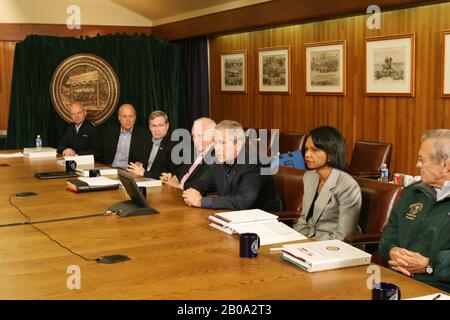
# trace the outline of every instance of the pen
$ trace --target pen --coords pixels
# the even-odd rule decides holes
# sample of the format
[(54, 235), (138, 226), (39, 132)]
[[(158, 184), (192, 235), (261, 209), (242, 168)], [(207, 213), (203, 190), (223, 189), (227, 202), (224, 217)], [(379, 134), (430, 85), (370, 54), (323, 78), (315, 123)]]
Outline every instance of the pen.
[(432, 298), (432, 300), (436, 300), (440, 298), (441, 294), (437, 294), (436, 296)]

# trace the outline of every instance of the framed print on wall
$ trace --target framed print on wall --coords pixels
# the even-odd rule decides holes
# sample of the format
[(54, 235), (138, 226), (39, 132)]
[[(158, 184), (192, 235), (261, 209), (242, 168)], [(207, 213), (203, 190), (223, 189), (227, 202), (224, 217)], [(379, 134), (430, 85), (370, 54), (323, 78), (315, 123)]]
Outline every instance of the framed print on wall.
[(415, 34), (407, 34), (405, 35), (400, 35), (369, 38), (365, 40), (366, 60), (366, 89), (365, 94), (368, 96), (403, 96), (414, 97), (415, 91)]
[(221, 92), (227, 92), (246, 93), (246, 88), (247, 74), (246, 70), (247, 66), (247, 54), (246, 50), (236, 51), (228, 52), (221, 54)]
[(290, 46), (280, 46), (282, 47), (258, 48), (258, 70), (259, 92), (262, 93), (273, 93), (290, 94), (290, 81), (291, 83), (290, 69), (291, 61)]
[(442, 73), (441, 79), (442, 85), (442, 97), (446, 98), (450, 98), (450, 30), (447, 30), (442, 32), (443, 36), (442, 63), (442, 69), (441, 73)]
[(313, 95), (346, 95), (346, 41), (336, 41), (334, 42), (327, 42), (306, 44), (306, 94)]

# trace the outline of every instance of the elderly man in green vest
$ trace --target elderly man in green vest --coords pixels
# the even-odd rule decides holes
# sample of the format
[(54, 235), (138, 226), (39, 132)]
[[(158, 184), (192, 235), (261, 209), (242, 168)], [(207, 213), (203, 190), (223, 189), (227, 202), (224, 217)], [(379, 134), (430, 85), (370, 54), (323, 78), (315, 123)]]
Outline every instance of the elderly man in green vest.
[(382, 255), (393, 269), (445, 291), (450, 293), (450, 130), (445, 129), (427, 131), (422, 137), (422, 144), (419, 152), (417, 165), (421, 172), (421, 181), (406, 188), (404, 194), (392, 211), (389, 222), (385, 227), (380, 241), (379, 248)]

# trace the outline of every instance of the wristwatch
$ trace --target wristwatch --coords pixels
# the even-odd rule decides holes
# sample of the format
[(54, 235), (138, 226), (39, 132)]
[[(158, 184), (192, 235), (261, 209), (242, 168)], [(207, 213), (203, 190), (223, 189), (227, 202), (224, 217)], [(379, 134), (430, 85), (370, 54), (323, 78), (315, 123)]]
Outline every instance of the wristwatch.
[(432, 266), (428, 264), (428, 265), (425, 266), (425, 272), (430, 275), (434, 272), (432, 271), (434, 271)]

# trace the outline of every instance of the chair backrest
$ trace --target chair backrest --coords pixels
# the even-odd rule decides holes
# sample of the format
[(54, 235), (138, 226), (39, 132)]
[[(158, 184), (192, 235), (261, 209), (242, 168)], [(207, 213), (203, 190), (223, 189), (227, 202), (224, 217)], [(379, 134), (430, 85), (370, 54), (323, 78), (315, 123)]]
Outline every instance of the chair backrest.
[[(304, 152), (304, 148), (307, 136), (306, 134), (299, 132), (279, 132), (279, 153), (284, 154), (282, 153), (292, 152), (298, 150), (300, 150), (303, 154)], [(276, 135), (271, 139), (277, 139)], [(273, 146), (273, 140), (270, 145)]]
[(283, 205), (284, 210), (295, 211), (299, 211), (298, 217), (300, 217), (301, 212), (302, 208), (303, 192), (304, 192), (303, 185), (303, 176), (306, 170), (301, 170), (293, 168), (287, 167), (279, 167), (278, 171), (276, 175), (274, 175), (274, 181), (276, 185), (278, 192), (282, 199)]
[[(362, 205), (360, 214), (359, 225), (362, 229), (364, 234), (377, 234), (382, 232), (383, 228), (388, 221), (391, 210), (403, 193), (403, 187), (393, 184), (386, 183), (364, 178), (354, 177), (361, 189), (362, 197)], [(282, 199), (284, 210), (298, 212), (298, 218), (301, 215), (304, 190), (303, 181), (303, 176), (306, 171), (288, 167), (279, 167), (278, 171), (274, 178), (277, 189)]]
[(381, 233), (389, 218), (390, 213), (395, 204), (401, 196), (403, 192), (403, 187), (393, 184), (386, 183), (364, 178), (354, 177), (361, 189), (362, 197), (362, 205), (360, 214), (359, 225), (363, 230), (363, 234), (374, 234)]
[(389, 169), (389, 167), (392, 149), (392, 144), (388, 143), (368, 141), (358, 140), (355, 143), (349, 168), (352, 175), (357, 176), (375, 176), (379, 175), (379, 170), (382, 164), (385, 163)]

